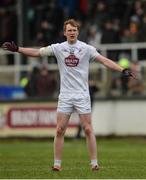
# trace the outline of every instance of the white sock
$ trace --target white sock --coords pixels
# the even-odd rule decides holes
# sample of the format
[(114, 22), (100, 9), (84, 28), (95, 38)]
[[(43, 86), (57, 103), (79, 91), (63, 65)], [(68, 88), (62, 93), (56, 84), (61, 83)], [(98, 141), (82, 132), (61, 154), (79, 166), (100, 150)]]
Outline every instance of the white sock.
[(61, 166), (61, 160), (59, 160), (55, 159), (54, 162), (54, 166)]
[(91, 165), (94, 166), (98, 165), (97, 159), (93, 159), (92, 161), (91, 159)]

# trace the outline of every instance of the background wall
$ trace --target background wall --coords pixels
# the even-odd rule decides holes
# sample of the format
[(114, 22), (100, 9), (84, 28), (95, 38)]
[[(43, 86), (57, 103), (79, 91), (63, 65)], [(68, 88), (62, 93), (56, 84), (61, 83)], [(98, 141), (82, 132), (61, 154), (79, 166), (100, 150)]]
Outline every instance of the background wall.
[[(17, 101), (15, 102), (6, 102), (0, 104), (0, 137), (24, 136), (29, 137), (47, 137), (54, 136), (56, 124), (56, 108), (57, 102), (46, 102), (42, 101), (38, 102), (24, 101)], [(125, 136), (130, 135), (146, 135), (146, 101), (140, 100), (99, 100), (94, 102), (93, 106), (92, 117), (92, 121), (95, 134), (103, 136), (108, 135), (121, 135)], [(75, 137), (77, 130), (79, 119), (77, 114), (73, 114), (71, 118), (67, 132), (66, 131), (66, 136)]]
[(96, 135), (107, 135), (111, 134), (120, 135), (146, 135), (146, 102), (141, 100), (131, 100), (133, 101), (125, 100), (118, 100), (114, 101), (111, 100), (107, 101), (98, 101), (94, 104), (93, 111), (93, 124), (94, 130)]

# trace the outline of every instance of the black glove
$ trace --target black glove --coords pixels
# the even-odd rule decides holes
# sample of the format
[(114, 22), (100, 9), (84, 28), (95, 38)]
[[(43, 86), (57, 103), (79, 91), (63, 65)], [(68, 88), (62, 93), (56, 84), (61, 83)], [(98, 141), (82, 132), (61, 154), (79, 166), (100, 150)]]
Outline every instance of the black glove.
[(124, 78), (128, 78), (131, 77), (135, 79), (136, 79), (136, 75), (129, 69), (126, 69), (126, 68), (122, 71), (122, 75)]
[(1, 47), (5, 50), (8, 50), (14, 52), (18, 52), (19, 47), (12, 41), (13, 42), (7, 42), (3, 43)]

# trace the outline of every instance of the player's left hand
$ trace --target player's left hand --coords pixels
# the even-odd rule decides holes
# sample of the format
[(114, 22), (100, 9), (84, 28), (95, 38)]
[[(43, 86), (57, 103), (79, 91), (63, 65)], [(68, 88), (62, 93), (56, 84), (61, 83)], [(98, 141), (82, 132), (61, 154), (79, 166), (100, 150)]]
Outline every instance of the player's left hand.
[(14, 52), (18, 52), (18, 48), (19, 50), (18, 46), (14, 43), (14, 41), (10, 42), (6, 42), (2, 44), (1, 48), (5, 49), (3, 50), (8, 50)]
[(126, 78), (133, 77), (131, 78), (137, 79), (137, 78), (134, 72), (133, 73), (130, 69), (126, 69), (126, 67), (122, 72), (122, 76)]

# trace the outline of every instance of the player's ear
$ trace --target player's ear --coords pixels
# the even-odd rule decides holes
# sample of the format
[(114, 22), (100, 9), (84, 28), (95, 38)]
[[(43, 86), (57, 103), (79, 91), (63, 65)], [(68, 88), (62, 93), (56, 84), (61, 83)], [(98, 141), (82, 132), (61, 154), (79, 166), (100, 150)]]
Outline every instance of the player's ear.
[(64, 35), (66, 38), (66, 31), (64, 31)]

